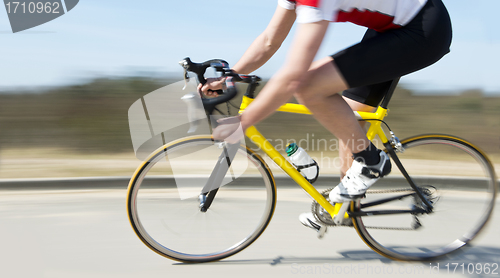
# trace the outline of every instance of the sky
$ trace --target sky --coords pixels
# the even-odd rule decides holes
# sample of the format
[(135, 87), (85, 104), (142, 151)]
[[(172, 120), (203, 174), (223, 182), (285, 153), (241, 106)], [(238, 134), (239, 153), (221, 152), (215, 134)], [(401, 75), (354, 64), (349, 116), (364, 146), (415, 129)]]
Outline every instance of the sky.
[[(18, 88), (38, 88), (79, 83), (101, 76), (116, 76), (139, 75), (158, 77), (168, 73), (178, 74), (181, 81), (181, 69), (177, 62), (188, 56), (199, 62), (214, 58), (226, 59), (233, 66), (252, 42), (265, 28), (276, 8), (277, 0), (230, 1), (226, 0), (195, 0), (181, 1), (159, 0), (129, 1), (119, 0), (81, 0), (75, 8), (63, 16), (47, 23), (19, 33), (12, 33), (5, 8), (0, 10), (0, 91)], [(429, 93), (444, 92), (452, 93), (468, 89), (481, 89), (490, 94), (500, 95), (500, 33), (497, 28), (497, 12), (500, 8), (500, 0), (444, 0), (452, 19), (454, 37), (450, 53), (434, 65), (402, 78), (401, 82), (411, 88)], [(327, 56), (358, 42), (365, 32), (365, 28), (348, 23), (332, 23), (317, 58)], [(272, 76), (284, 62), (295, 29), (291, 33), (281, 48), (270, 61), (254, 73), (265, 78)]]

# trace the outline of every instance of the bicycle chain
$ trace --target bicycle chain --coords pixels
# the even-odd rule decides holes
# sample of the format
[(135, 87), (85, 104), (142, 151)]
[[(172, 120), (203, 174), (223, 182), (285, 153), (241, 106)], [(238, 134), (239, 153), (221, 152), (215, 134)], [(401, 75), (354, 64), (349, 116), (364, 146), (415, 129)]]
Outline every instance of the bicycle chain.
[[(332, 227), (354, 227), (352, 223), (352, 218), (345, 219), (345, 223), (339, 224), (335, 224), (332, 219), (330, 214), (325, 211), (316, 201), (313, 201), (311, 209), (314, 216), (316, 220), (325, 225)], [(411, 231), (417, 229), (422, 226), (416, 215), (412, 215), (414, 219), (413, 227), (403, 227), (399, 228), (395, 227), (383, 227), (369, 226), (365, 226), (365, 228), (370, 229), (396, 230), (400, 230)], [(389, 189), (387, 190), (369, 190), (365, 193), (370, 194), (379, 194), (400, 192), (415, 192), (411, 189)], [(334, 188), (329, 188), (320, 193), (326, 198), (328, 202), (330, 202), (329, 195), (330, 191)]]

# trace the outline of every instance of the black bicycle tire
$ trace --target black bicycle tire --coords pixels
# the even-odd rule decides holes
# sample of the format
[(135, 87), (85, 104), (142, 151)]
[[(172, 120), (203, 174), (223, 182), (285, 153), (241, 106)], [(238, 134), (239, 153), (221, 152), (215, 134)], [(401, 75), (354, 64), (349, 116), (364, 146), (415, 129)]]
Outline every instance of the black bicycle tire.
[(240, 146), (240, 150), (245, 151), (249, 157), (253, 158), (265, 172), (265, 176), (262, 176), (263, 179), (267, 179), (270, 183), (266, 183), (271, 187), (271, 205), (266, 213), (267, 217), (262, 227), (254, 233), (251, 240), (245, 242), (220, 255), (213, 255), (205, 257), (195, 256), (191, 258), (182, 258), (172, 254), (176, 252), (166, 252), (158, 249), (149, 242), (144, 235), (142, 235), (134, 217), (133, 208), (134, 196), (133, 192), (137, 192), (136, 187), (140, 187), (139, 178), (151, 161), (168, 150), (176, 147), (182, 144), (186, 144), (199, 141), (214, 141), (210, 136), (198, 136), (196, 137), (189, 137), (181, 139), (169, 144), (167, 144), (153, 152), (145, 162), (140, 166), (138, 168), (130, 180), (127, 193), (127, 214), (131, 225), (135, 233), (144, 244), (153, 251), (162, 256), (170, 259), (186, 263), (199, 263), (217, 261), (232, 256), (245, 249), (258, 239), (268, 226), (274, 213), (276, 204), (276, 188), (274, 178), (268, 166), (261, 156), (247, 147)]
[[(388, 250), (374, 239), (367, 230), (362, 221), (362, 217), (353, 217), (353, 225), (361, 239), (373, 250), (377, 253), (385, 257), (398, 261), (433, 261), (444, 257), (454, 253), (466, 246), (469, 246), (469, 244), (483, 229), (491, 218), (495, 203), (498, 189), (498, 183), (493, 165), (484, 152), (477, 147), (463, 139), (454, 136), (438, 134), (429, 134), (427, 135), (419, 135), (402, 140), (401, 142), (404, 147), (411, 143), (429, 140), (439, 140), (448, 141), (453, 144), (460, 144), (467, 147), (471, 151), (475, 153), (479, 159), (483, 162), (487, 169), (492, 188), (490, 201), (488, 207), (488, 209), (483, 217), (484, 221), (481, 222), (474, 231), (469, 238), (463, 240), (463, 245), (448, 249), (438, 254), (434, 253), (430, 254), (408, 255), (404, 255)], [(360, 210), (361, 200), (351, 202), (351, 211), (355, 212)]]

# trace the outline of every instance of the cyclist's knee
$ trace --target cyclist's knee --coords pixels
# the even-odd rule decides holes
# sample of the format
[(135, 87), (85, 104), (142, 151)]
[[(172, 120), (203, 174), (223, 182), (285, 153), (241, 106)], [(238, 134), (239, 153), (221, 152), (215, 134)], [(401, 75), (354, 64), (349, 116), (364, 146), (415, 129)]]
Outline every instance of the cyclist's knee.
[(323, 96), (319, 95), (320, 94), (315, 94), (311, 91), (305, 90), (299, 90), (301, 91), (297, 91), (294, 95), (297, 100), (302, 104), (306, 106), (310, 106), (318, 103), (322, 103), (324, 101)]
[(298, 80), (296, 85), (295, 86), (295, 91), (294, 95), (295, 97), (300, 103), (305, 105), (312, 104), (323, 101), (323, 96), (314, 85), (312, 79), (310, 78), (304, 78), (304, 80), (299, 81)]
[(331, 60), (326, 59), (318, 62), (318, 65), (312, 67), (307, 73), (301, 81), (297, 81), (294, 92), (297, 100), (306, 106), (324, 102), (326, 98), (339, 93), (348, 88), (337, 69), (332, 65)]

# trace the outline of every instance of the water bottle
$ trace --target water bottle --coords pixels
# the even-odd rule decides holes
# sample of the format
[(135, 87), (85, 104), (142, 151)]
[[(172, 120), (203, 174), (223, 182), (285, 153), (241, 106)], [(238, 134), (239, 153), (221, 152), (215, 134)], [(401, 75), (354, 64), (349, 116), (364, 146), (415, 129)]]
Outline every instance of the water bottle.
[(308, 155), (306, 151), (299, 147), (298, 147), (296, 143), (292, 143), (287, 146), (286, 150), (288, 157), (290, 161), (304, 177), (311, 183), (315, 182), (318, 177), (319, 173), (319, 167), (316, 161), (315, 161)]

